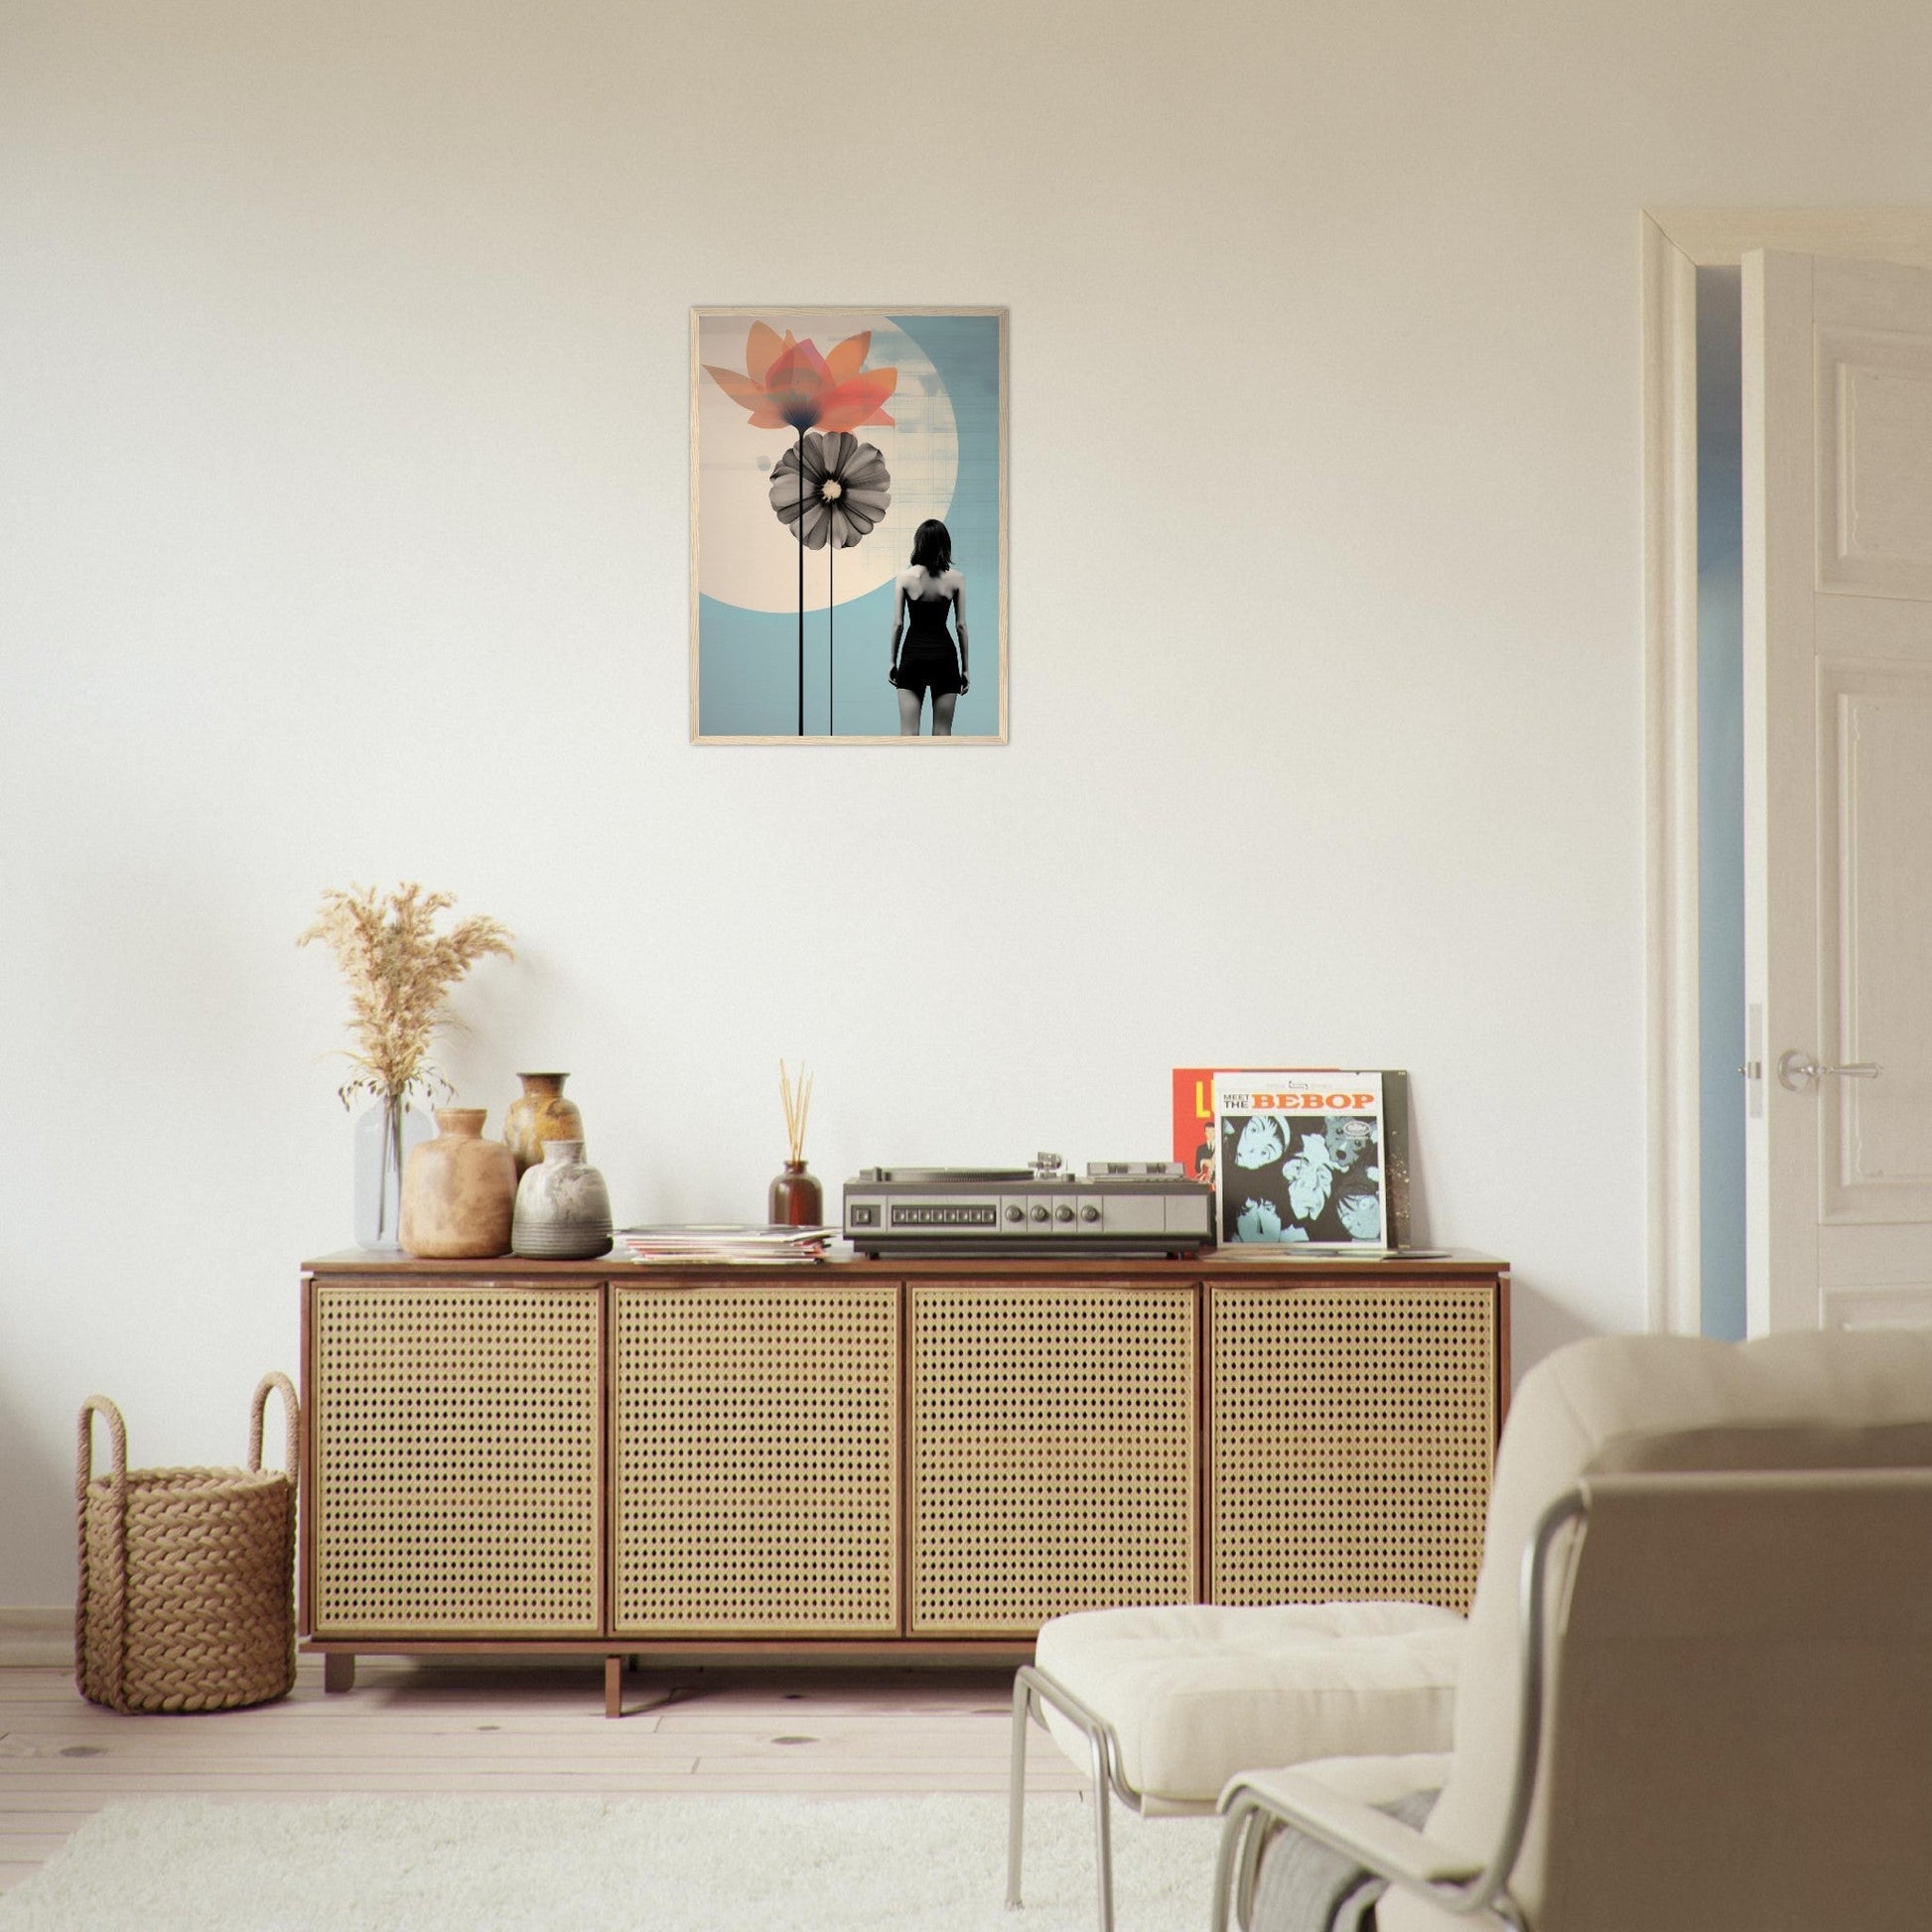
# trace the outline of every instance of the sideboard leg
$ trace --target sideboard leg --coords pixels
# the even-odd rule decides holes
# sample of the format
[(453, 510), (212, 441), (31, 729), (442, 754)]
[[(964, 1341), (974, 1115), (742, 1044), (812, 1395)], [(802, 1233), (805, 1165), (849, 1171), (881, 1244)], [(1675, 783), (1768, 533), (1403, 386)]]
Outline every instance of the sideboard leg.
[(324, 1692), (331, 1694), (345, 1694), (352, 1690), (355, 1678), (356, 1658), (353, 1652), (329, 1651), (324, 1655)]
[(605, 1658), (605, 1706), (607, 1719), (616, 1719), (621, 1716), (621, 1693), (623, 1658), (620, 1655), (610, 1655)]

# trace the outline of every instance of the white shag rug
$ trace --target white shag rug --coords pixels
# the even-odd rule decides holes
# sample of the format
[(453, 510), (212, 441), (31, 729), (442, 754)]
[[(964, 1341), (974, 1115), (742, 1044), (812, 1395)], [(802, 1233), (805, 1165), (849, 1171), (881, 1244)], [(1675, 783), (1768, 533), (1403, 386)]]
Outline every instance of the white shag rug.
[[(1023, 1913), (1004, 1911), (1006, 1805), (1001, 1797), (818, 1798), (779, 1796), (508, 1799), (348, 1797), (295, 1803), (183, 1799), (111, 1805), (86, 1824), (32, 1877), (0, 1897), (0, 1932), (1091, 1932), (1096, 1913), (1092, 1815), (1078, 1798), (1046, 1793), (1028, 1804)], [(1218, 1826), (1213, 1819), (1143, 1820), (1115, 1806), (1113, 1822), (1118, 1932), (1191, 1932), (1206, 1926)]]

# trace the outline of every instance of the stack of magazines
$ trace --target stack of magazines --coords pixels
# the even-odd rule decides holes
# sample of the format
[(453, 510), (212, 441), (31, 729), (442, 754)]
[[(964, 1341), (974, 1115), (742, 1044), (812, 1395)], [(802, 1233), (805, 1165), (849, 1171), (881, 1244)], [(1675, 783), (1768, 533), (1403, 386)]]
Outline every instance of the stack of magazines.
[(770, 1226), (752, 1224), (671, 1224), (626, 1228), (617, 1232), (617, 1252), (638, 1262), (694, 1264), (743, 1263), (805, 1263), (822, 1259), (828, 1242), (840, 1236), (839, 1228), (820, 1226)]

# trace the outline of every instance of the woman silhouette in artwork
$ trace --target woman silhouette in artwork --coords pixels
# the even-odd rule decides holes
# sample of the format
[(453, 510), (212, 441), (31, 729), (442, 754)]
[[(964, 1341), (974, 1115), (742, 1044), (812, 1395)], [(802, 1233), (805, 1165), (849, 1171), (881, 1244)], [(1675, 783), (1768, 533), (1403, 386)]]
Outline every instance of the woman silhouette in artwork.
[[(927, 518), (915, 530), (909, 568), (897, 578), (889, 679), (897, 689), (901, 736), (918, 737), (924, 698), (930, 692), (933, 737), (950, 737), (958, 698), (969, 689), (967, 624), (964, 614), (964, 575), (952, 564), (949, 532), (942, 521)], [(947, 629), (949, 612), (957, 643)]]

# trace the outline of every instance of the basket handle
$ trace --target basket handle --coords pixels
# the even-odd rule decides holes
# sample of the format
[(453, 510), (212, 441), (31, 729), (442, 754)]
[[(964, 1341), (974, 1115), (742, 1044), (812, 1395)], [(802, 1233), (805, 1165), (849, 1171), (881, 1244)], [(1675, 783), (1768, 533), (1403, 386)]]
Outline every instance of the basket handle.
[(117, 1497), (124, 1491), (127, 1471), (126, 1428), (121, 1413), (111, 1399), (95, 1393), (84, 1400), (79, 1413), (76, 1496), (83, 1505), (92, 1476), (92, 1418), (97, 1414), (105, 1418), (109, 1427), (112, 1454), (112, 1488)]
[[(77, 1497), (78, 1572), (75, 1605), (75, 1678), (85, 1696), (119, 1707), (125, 1697), (127, 1678), (127, 1636), (126, 1619), (127, 1460), (125, 1424), (119, 1408), (105, 1395), (94, 1394), (83, 1402), (78, 1417)], [(97, 1413), (108, 1422), (112, 1451), (112, 1468), (108, 1483), (112, 1538), (105, 1553), (106, 1576), (93, 1578), (87, 1529), (92, 1471), (92, 1419)], [(100, 1594), (101, 1646), (112, 1655), (112, 1677), (106, 1684), (89, 1688), (89, 1626), (96, 1587)]]
[(266, 1403), (270, 1390), (278, 1390), (282, 1396), (286, 1427), (285, 1467), (292, 1482), (300, 1479), (300, 1418), (297, 1392), (288, 1377), (279, 1371), (271, 1371), (260, 1381), (252, 1400), (247, 1467), (251, 1473), (261, 1471)]

